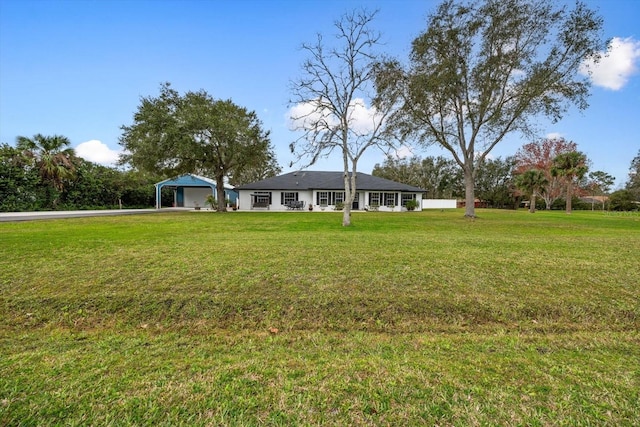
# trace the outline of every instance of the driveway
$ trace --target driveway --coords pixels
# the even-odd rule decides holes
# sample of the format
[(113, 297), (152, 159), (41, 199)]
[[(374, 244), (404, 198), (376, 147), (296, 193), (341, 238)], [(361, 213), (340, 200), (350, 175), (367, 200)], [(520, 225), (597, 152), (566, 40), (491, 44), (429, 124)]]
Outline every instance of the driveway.
[(107, 210), (92, 210), (70, 211), (53, 211), (31, 212), (0, 212), (0, 222), (19, 221), (26, 221), (48, 219), (70, 218), (79, 217), (108, 216), (139, 214), (147, 214), (171, 211), (183, 211), (186, 209), (180, 208), (164, 208), (162, 209), (129, 209)]

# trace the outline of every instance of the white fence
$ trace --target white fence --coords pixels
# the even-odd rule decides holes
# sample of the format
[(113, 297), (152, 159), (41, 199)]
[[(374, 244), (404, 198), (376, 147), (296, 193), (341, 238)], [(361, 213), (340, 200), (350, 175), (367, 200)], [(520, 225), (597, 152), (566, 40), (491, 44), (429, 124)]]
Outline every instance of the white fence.
[(422, 209), (454, 209), (457, 207), (457, 203), (456, 199), (422, 199)]

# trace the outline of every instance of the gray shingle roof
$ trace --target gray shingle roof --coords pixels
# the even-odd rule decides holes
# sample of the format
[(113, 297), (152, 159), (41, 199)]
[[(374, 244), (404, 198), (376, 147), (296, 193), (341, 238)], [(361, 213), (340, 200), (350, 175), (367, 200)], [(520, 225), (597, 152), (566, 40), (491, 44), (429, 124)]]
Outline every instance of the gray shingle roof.
[[(235, 188), (235, 190), (284, 190), (288, 191), (303, 190), (344, 190), (344, 185), (343, 172), (325, 171), (296, 171), (241, 186)], [(357, 173), (356, 184), (357, 190), (368, 191), (390, 191), (413, 192), (424, 192), (425, 190), (412, 186), (400, 183), (390, 180), (359, 172)]]

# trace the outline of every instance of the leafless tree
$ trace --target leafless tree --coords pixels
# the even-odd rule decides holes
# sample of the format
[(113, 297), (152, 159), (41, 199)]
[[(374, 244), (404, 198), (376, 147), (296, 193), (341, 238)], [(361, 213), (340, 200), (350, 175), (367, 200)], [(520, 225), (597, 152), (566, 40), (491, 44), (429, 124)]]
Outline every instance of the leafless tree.
[(347, 13), (334, 23), (336, 31), (335, 37), (327, 40), (320, 33), (313, 44), (302, 44), (302, 50), (309, 55), (302, 65), (302, 76), (291, 83), (290, 119), (294, 130), (301, 132), (301, 136), (290, 145), (291, 150), (296, 156), (296, 162), (306, 167), (336, 151), (342, 154), (344, 177), (345, 199), (342, 225), (347, 226), (351, 225), (350, 210), (356, 194), (357, 163), (366, 150), (372, 147), (388, 148), (391, 144), (381, 136), (391, 107), (381, 103), (375, 106), (370, 103), (376, 93), (373, 87), (374, 67), (378, 59), (375, 49), (380, 46), (381, 34), (371, 29), (371, 24), (377, 12), (358, 10)]

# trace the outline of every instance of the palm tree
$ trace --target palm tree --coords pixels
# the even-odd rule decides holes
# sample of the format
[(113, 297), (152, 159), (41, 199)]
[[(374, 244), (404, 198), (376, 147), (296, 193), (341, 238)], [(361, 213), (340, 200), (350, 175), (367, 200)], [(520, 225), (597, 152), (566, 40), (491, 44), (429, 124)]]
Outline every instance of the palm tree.
[(586, 154), (576, 151), (559, 154), (553, 161), (551, 172), (552, 176), (561, 177), (565, 177), (567, 186), (566, 195), (566, 211), (569, 215), (572, 210), (572, 192), (574, 181), (582, 179), (588, 171)]
[(536, 203), (536, 195), (546, 188), (549, 182), (546, 177), (543, 171), (536, 169), (531, 169), (526, 171), (522, 174), (517, 176), (515, 182), (516, 186), (526, 194), (530, 196), (530, 203), (529, 212), (534, 214)]
[(59, 196), (53, 198), (50, 191), (53, 189), (59, 193), (63, 191), (66, 182), (74, 177), (76, 168), (73, 162), (75, 158), (75, 153), (68, 138), (59, 135), (49, 136), (45, 136), (41, 134), (37, 134), (32, 139), (22, 136), (17, 137), (17, 141), (16, 148), (23, 151), (28, 156), (33, 158), (43, 184), (47, 185), (48, 191), (48, 199), (50, 199), (52, 207), (55, 208)]

